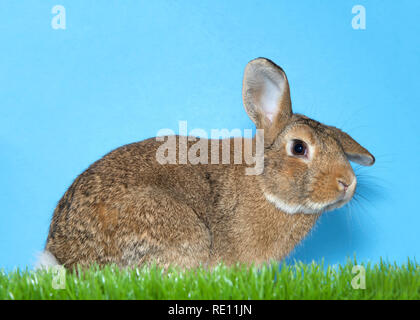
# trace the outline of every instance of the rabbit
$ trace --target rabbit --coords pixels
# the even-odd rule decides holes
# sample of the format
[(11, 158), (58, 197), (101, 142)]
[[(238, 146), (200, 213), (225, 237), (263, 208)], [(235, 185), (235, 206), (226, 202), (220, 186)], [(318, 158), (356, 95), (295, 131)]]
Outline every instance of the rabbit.
[[(285, 72), (268, 58), (257, 58), (248, 63), (244, 72), (242, 93), (245, 110), (259, 131), (263, 131), (263, 167), (258, 174), (247, 174), (248, 162), (234, 163), (233, 151), (235, 142), (250, 142), (256, 147), (257, 137), (221, 139), (217, 150), (221, 155), (223, 142), (231, 146), (229, 163), (159, 164), (156, 154), (165, 140), (153, 138), (123, 146), (105, 155), (77, 177), (58, 203), (53, 215), (44, 251), (41, 256), (38, 266), (61, 265), (72, 269), (77, 265), (88, 266), (93, 263), (100, 265), (114, 264), (121, 267), (138, 266), (153, 263), (163, 267), (174, 266), (189, 268), (200, 266), (213, 266), (221, 262), (228, 264), (261, 264), (284, 259), (309, 232), (323, 212), (338, 208), (350, 201), (355, 192), (357, 180), (349, 160), (368, 167), (375, 163), (375, 157), (346, 133), (335, 127), (322, 124), (303, 115), (292, 112), (289, 84)], [(186, 137), (172, 136), (176, 141), (177, 155), (183, 157), (179, 144)], [(194, 142), (187, 139), (187, 146), (191, 147)]]

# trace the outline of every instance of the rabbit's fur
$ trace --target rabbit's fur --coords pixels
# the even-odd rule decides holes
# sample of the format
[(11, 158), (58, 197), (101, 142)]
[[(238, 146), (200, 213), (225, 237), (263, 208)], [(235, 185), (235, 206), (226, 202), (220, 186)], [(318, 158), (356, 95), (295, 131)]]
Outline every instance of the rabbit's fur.
[[(160, 164), (156, 159), (157, 150), (162, 143), (154, 138), (123, 146), (111, 152), (93, 164), (75, 180), (59, 202), (52, 219), (45, 251), (51, 253), (59, 263), (67, 267), (97, 263), (101, 265), (112, 263), (122, 266), (133, 266), (154, 262), (162, 266), (175, 265), (185, 267), (214, 264), (222, 261), (228, 264), (239, 262), (256, 264), (284, 258), (313, 226), (321, 213), (343, 205), (354, 195), (356, 179), (349, 160), (365, 165), (374, 164), (374, 157), (344, 132), (292, 112), (288, 82), (283, 70), (268, 59), (259, 58), (250, 62), (245, 69), (243, 92), (245, 109), (258, 129), (264, 129), (264, 168), (260, 175), (247, 175), (244, 170), (250, 165), (233, 163), (234, 142), (236, 138), (229, 139), (231, 150), (230, 164)], [(303, 156), (290, 153), (297, 140), (305, 142), (307, 154)], [(188, 141), (189, 146), (196, 142)], [(251, 142), (255, 145), (256, 137)]]

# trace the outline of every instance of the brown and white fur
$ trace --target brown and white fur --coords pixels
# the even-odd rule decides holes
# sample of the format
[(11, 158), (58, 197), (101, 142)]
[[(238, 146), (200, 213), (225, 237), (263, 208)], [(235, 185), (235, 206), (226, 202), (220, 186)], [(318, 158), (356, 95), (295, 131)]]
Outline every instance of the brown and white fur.
[[(348, 135), (340, 130), (292, 112), (288, 80), (283, 70), (268, 59), (259, 58), (249, 62), (245, 70), (243, 85), (243, 100), (246, 111), (258, 129), (264, 129), (264, 169), (261, 175), (245, 175), (246, 164), (234, 164), (232, 155), (230, 164), (159, 164), (156, 159), (157, 149), (162, 143), (153, 138), (121, 147), (107, 154), (78, 176), (59, 202), (54, 212), (44, 253), (41, 256), (39, 266), (61, 264), (68, 268), (95, 263), (102, 265), (113, 263), (122, 266), (136, 266), (152, 262), (162, 266), (176, 265), (186, 268), (223, 262), (229, 264), (235, 263), (258, 264), (272, 260), (281, 260), (305, 237), (323, 212), (342, 206), (352, 198), (356, 187), (356, 177), (348, 160), (371, 166), (375, 161), (373, 156)], [(306, 148), (304, 156), (294, 154), (295, 141), (301, 141)], [(234, 139), (243, 139), (231, 138), (232, 151)]]

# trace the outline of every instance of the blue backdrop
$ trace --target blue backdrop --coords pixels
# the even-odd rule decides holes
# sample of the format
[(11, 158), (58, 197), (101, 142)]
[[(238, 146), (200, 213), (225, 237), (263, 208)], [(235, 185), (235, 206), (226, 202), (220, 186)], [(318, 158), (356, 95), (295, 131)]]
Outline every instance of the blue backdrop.
[[(418, 129), (420, 93), (419, 1), (314, 1), (75, 1), (8, 1), (0, 2), (0, 268), (23, 267), (34, 263), (35, 253), (43, 248), (54, 207), (74, 178), (102, 155), (121, 145), (153, 136), (162, 128), (178, 129), (178, 120), (187, 120), (189, 129), (236, 128), (254, 128), (242, 107), (241, 90), (243, 69), (249, 60), (261, 56), (272, 59), (284, 68), (289, 78), (294, 109), (323, 122), (341, 127), (367, 147), (378, 158), (375, 167), (359, 169), (362, 197), (348, 209), (341, 209), (323, 216), (315, 229), (290, 257), (307, 261), (324, 259), (329, 263), (338, 263), (355, 254), (361, 260), (378, 261), (380, 257), (401, 262), (420, 255), (420, 243), (418, 197), (420, 147)], [(366, 30), (352, 29), (353, 5), (362, 4), (366, 10)], [(53, 8), (58, 3), (66, 8), (66, 29), (52, 29)]]

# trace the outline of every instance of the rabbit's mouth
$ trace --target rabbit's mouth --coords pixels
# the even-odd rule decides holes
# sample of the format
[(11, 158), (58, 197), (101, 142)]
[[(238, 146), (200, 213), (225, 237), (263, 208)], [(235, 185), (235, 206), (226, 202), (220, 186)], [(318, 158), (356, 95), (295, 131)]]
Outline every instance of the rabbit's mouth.
[(341, 182), (339, 183), (343, 184), (343, 187), (338, 198), (332, 203), (326, 205), (322, 211), (324, 212), (329, 211), (340, 208), (346, 204), (352, 199), (355, 192), (355, 190), (357, 182), (355, 176), (350, 185), (347, 185)]
[(273, 204), (279, 210), (288, 214), (294, 214), (298, 213), (309, 214), (319, 214), (339, 208), (343, 206), (351, 200), (354, 194), (356, 185), (356, 179), (354, 179), (350, 185), (346, 185), (340, 192), (337, 198), (332, 201), (326, 203), (322, 203), (314, 202), (309, 199), (300, 204), (294, 204), (288, 203), (284, 201), (274, 194), (265, 192), (264, 195), (267, 201)]
[(322, 212), (326, 212), (334, 210), (339, 208), (343, 206), (351, 200), (351, 196), (349, 199), (345, 199), (343, 198), (338, 200), (333, 203), (326, 205), (322, 211)]

